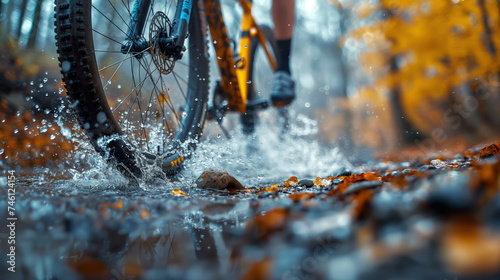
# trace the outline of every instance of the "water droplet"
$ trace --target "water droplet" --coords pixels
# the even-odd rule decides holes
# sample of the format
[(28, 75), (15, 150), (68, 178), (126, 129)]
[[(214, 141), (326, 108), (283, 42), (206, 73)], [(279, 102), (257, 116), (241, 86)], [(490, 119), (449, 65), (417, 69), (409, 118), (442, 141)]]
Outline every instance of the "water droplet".
[(103, 123), (105, 122), (107, 118), (105, 113), (103, 112), (99, 112), (97, 115), (97, 121), (102, 124)]
[(40, 128), (40, 132), (43, 133), (47, 132), (48, 129), (47, 126), (43, 126)]
[(310, 108), (311, 104), (308, 102), (306, 102), (305, 105), (306, 108)]
[(117, 87), (119, 89), (123, 88), (122, 87), (121, 84), (118, 84)]
[(71, 137), (71, 130), (69, 130), (69, 128), (63, 126), (62, 128), (61, 126), (61, 132), (64, 137), (66, 137), (66, 139), (70, 139)]
[(48, 78), (44, 78), (43, 81), (43, 83), (46, 83), (48, 80)]
[(215, 40), (214, 39), (213, 44), (217, 44), (217, 41)]
[(250, 80), (245, 83), (250, 84), (252, 83), (252, 82)]
[(63, 72), (68, 72), (71, 68), (71, 63), (68, 61), (63, 61), (61, 65), (61, 68)]
[(54, 140), (55, 139), (55, 135), (51, 135), (50, 138), (50, 140)]
[(41, 82), (39, 85), (39, 88), (43, 88), (43, 84)]
[(32, 81), (31, 80), (30, 85), (34, 85), (34, 81)]
[(20, 131), (17, 129), (16, 129), (14, 130), (14, 134), (16, 134)]

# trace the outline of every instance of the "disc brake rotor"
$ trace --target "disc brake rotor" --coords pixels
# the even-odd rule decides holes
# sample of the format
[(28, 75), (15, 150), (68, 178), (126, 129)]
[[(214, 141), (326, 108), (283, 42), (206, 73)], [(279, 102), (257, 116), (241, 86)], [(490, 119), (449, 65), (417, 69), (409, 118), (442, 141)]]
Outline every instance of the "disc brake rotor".
[(150, 48), (153, 61), (158, 69), (162, 74), (170, 74), (173, 70), (175, 62), (171, 57), (163, 53), (159, 44), (160, 38), (168, 38), (170, 35), (171, 23), (167, 16), (163, 12), (159, 11), (153, 16), (150, 27), (149, 32), (149, 40), (151, 48)]

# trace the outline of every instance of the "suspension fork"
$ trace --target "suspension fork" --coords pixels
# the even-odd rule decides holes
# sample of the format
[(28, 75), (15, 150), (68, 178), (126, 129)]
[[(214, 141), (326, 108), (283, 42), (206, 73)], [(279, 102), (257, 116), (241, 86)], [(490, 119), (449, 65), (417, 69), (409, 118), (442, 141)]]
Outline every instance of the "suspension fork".
[(151, 0), (136, 0), (133, 7), (131, 15), (127, 32), (127, 39), (134, 41), (139, 40), (142, 36), (142, 32), (147, 16), (149, 8), (151, 4)]
[[(151, 5), (151, 0), (136, 0), (133, 7), (127, 31), (127, 37), (121, 47), (121, 52), (125, 54), (130, 53), (134, 54), (139, 53), (149, 48), (150, 43), (145, 40), (142, 40), (142, 32), (147, 19), (148, 11)], [(169, 38), (162, 38), (161, 43), (169, 46), (168, 47), (173, 50), (172, 56), (176, 59), (180, 59), (182, 57), (181, 53), (184, 47), (184, 43), (188, 32), (188, 28), (192, 7), (192, 0), (179, 0), (177, 4), (176, 11), (171, 30), (168, 30), (171, 34)]]
[(172, 32), (171, 37), (174, 39), (176, 48), (179, 51), (181, 51), (184, 45), (185, 40), (188, 32), (188, 26), (192, 8), (192, 0), (183, 0), (178, 3), (174, 20), (172, 28)]

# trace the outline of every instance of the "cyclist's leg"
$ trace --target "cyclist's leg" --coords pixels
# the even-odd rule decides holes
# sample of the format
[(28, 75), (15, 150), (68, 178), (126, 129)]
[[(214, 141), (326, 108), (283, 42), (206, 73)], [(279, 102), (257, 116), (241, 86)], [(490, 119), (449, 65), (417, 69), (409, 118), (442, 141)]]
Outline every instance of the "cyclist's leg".
[(272, 13), (274, 24), (274, 34), (278, 44), (279, 57), (278, 60), (278, 71), (284, 71), (290, 74), (289, 61), (290, 51), (292, 35), (294, 23), (294, 0), (274, 0), (272, 7)]
[(272, 10), (272, 14), (274, 22), (274, 33), (277, 40), (278, 52), (278, 67), (275, 75), (271, 98), (274, 105), (278, 106), (290, 104), (295, 97), (295, 85), (291, 75), (289, 63), (290, 57), (291, 42), (294, 23), (294, 0), (273, 0)]

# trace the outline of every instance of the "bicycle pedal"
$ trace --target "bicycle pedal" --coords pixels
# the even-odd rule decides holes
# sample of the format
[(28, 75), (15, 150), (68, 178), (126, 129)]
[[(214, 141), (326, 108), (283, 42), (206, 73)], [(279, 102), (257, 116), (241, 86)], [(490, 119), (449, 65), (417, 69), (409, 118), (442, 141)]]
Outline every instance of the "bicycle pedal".
[(253, 111), (265, 109), (269, 107), (270, 103), (270, 101), (266, 99), (262, 98), (258, 98), (260, 99), (250, 100), (248, 101), (246, 107), (247, 111)]

